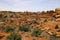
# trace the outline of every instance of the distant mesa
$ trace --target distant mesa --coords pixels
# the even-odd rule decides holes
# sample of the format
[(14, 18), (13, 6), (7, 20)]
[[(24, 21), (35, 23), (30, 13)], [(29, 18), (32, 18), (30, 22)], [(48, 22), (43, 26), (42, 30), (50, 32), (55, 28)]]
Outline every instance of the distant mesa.
[(55, 10), (60, 11), (60, 8), (56, 8)]
[(60, 8), (56, 8), (55, 11), (57, 14), (60, 14)]

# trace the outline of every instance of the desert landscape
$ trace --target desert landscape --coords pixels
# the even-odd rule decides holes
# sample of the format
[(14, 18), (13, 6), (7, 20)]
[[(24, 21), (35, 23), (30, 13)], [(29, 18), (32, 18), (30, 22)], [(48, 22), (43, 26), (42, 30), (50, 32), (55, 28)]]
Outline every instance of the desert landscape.
[(20, 12), (6, 11), (0, 11), (0, 40), (60, 40), (60, 8), (55, 8), (57, 9), (47, 11), (35, 12), (27, 12), (29, 11), (24, 12)]

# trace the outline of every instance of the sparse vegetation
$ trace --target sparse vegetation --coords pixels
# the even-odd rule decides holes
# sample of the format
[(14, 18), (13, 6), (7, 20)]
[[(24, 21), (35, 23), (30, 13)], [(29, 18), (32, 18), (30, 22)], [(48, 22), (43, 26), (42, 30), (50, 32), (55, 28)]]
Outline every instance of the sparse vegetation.
[[(49, 38), (49, 39), (52, 38), (53, 40), (55, 40), (56, 37), (56, 35), (60, 34), (60, 24), (59, 21), (60, 21), (60, 9), (54, 11), (52, 9), (51, 11), (42, 11), (42, 12), (28, 12), (27, 10), (26, 12), (12, 12), (12, 11), (0, 11), (0, 34), (2, 34), (0, 35), (0, 40), (4, 39), (3, 40), (6, 39), (6, 40), (22, 40), (21, 38), (24, 37), (24, 38), (27, 38), (28, 40), (31, 40), (29, 39), (31, 37), (31, 38), (37, 38), (37, 39), (32, 39), (32, 40), (38, 40), (38, 38)], [(54, 34), (53, 36), (51, 32), (56, 32), (56, 35)], [(51, 38), (50, 35), (52, 35)], [(49, 29), (48, 31), (47, 29)], [(3, 35), (5, 35), (3, 36)], [(23, 36), (21, 37), (21, 36)], [(56, 25), (56, 26), (55, 26)], [(43, 30), (43, 31), (42, 30)], [(14, 33), (13, 33), (14, 32)], [(11, 34), (10, 33), (11, 33)], [(46, 33), (46, 34), (45, 34)], [(9, 34), (10, 34), (10, 35)], [(2, 35), (2, 36), (1, 35)], [(59, 35), (60, 36), (60, 35)], [(6, 38), (7, 37), (7, 38)], [(23, 40), (24, 40), (24, 39)]]
[(27, 26), (22, 25), (24, 26), (19, 26), (19, 30), (21, 31), (28, 32), (30, 31), (30, 28)]
[(10, 36), (7, 36), (6, 40), (22, 40), (22, 39), (21, 35), (19, 35), (15, 33), (11, 33)]
[(32, 33), (32, 36), (39, 37), (43, 31), (41, 29), (35, 28)]
[(4, 27), (3, 28), (4, 32), (14, 32), (15, 28), (16, 27), (12, 27), (6, 26)]

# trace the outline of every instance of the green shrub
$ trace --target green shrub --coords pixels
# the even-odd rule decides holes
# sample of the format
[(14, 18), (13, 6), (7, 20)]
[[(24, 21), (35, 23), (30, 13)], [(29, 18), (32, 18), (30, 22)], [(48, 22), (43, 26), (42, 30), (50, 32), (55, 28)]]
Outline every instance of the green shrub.
[(15, 27), (11, 27), (7, 26), (3, 28), (4, 30), (4, 32), (13, 32), (15, 29)]
[(33, 31), (31, 35), (37, 37), (39, 37), (43, 31), (40, 29), (37, 28), (33, 29)]
[(11, 33), (10, 36), (7, 36), (6, 40), (22, 40), (21, 37), (22, 39), (21, 35), (19, 35), (15, 33)]
[(21, 31), (28, 32), (30, 31), (30, 28), (27, 26), (19, 26), (19, 30)]

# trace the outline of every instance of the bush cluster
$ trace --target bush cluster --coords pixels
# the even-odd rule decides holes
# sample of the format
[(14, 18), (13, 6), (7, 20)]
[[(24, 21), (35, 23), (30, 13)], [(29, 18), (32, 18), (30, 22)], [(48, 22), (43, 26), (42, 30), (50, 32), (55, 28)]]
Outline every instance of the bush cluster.
[(15, 33), (12, 33), (8, 36), (7, 36), (6, 40), (22, 40), (22, 39), (21, 35), (19, 35)]
[(39, 37), (43, 31), (41, 29), (35, 28), (34, 30), (33, 28), (32, 36)]

